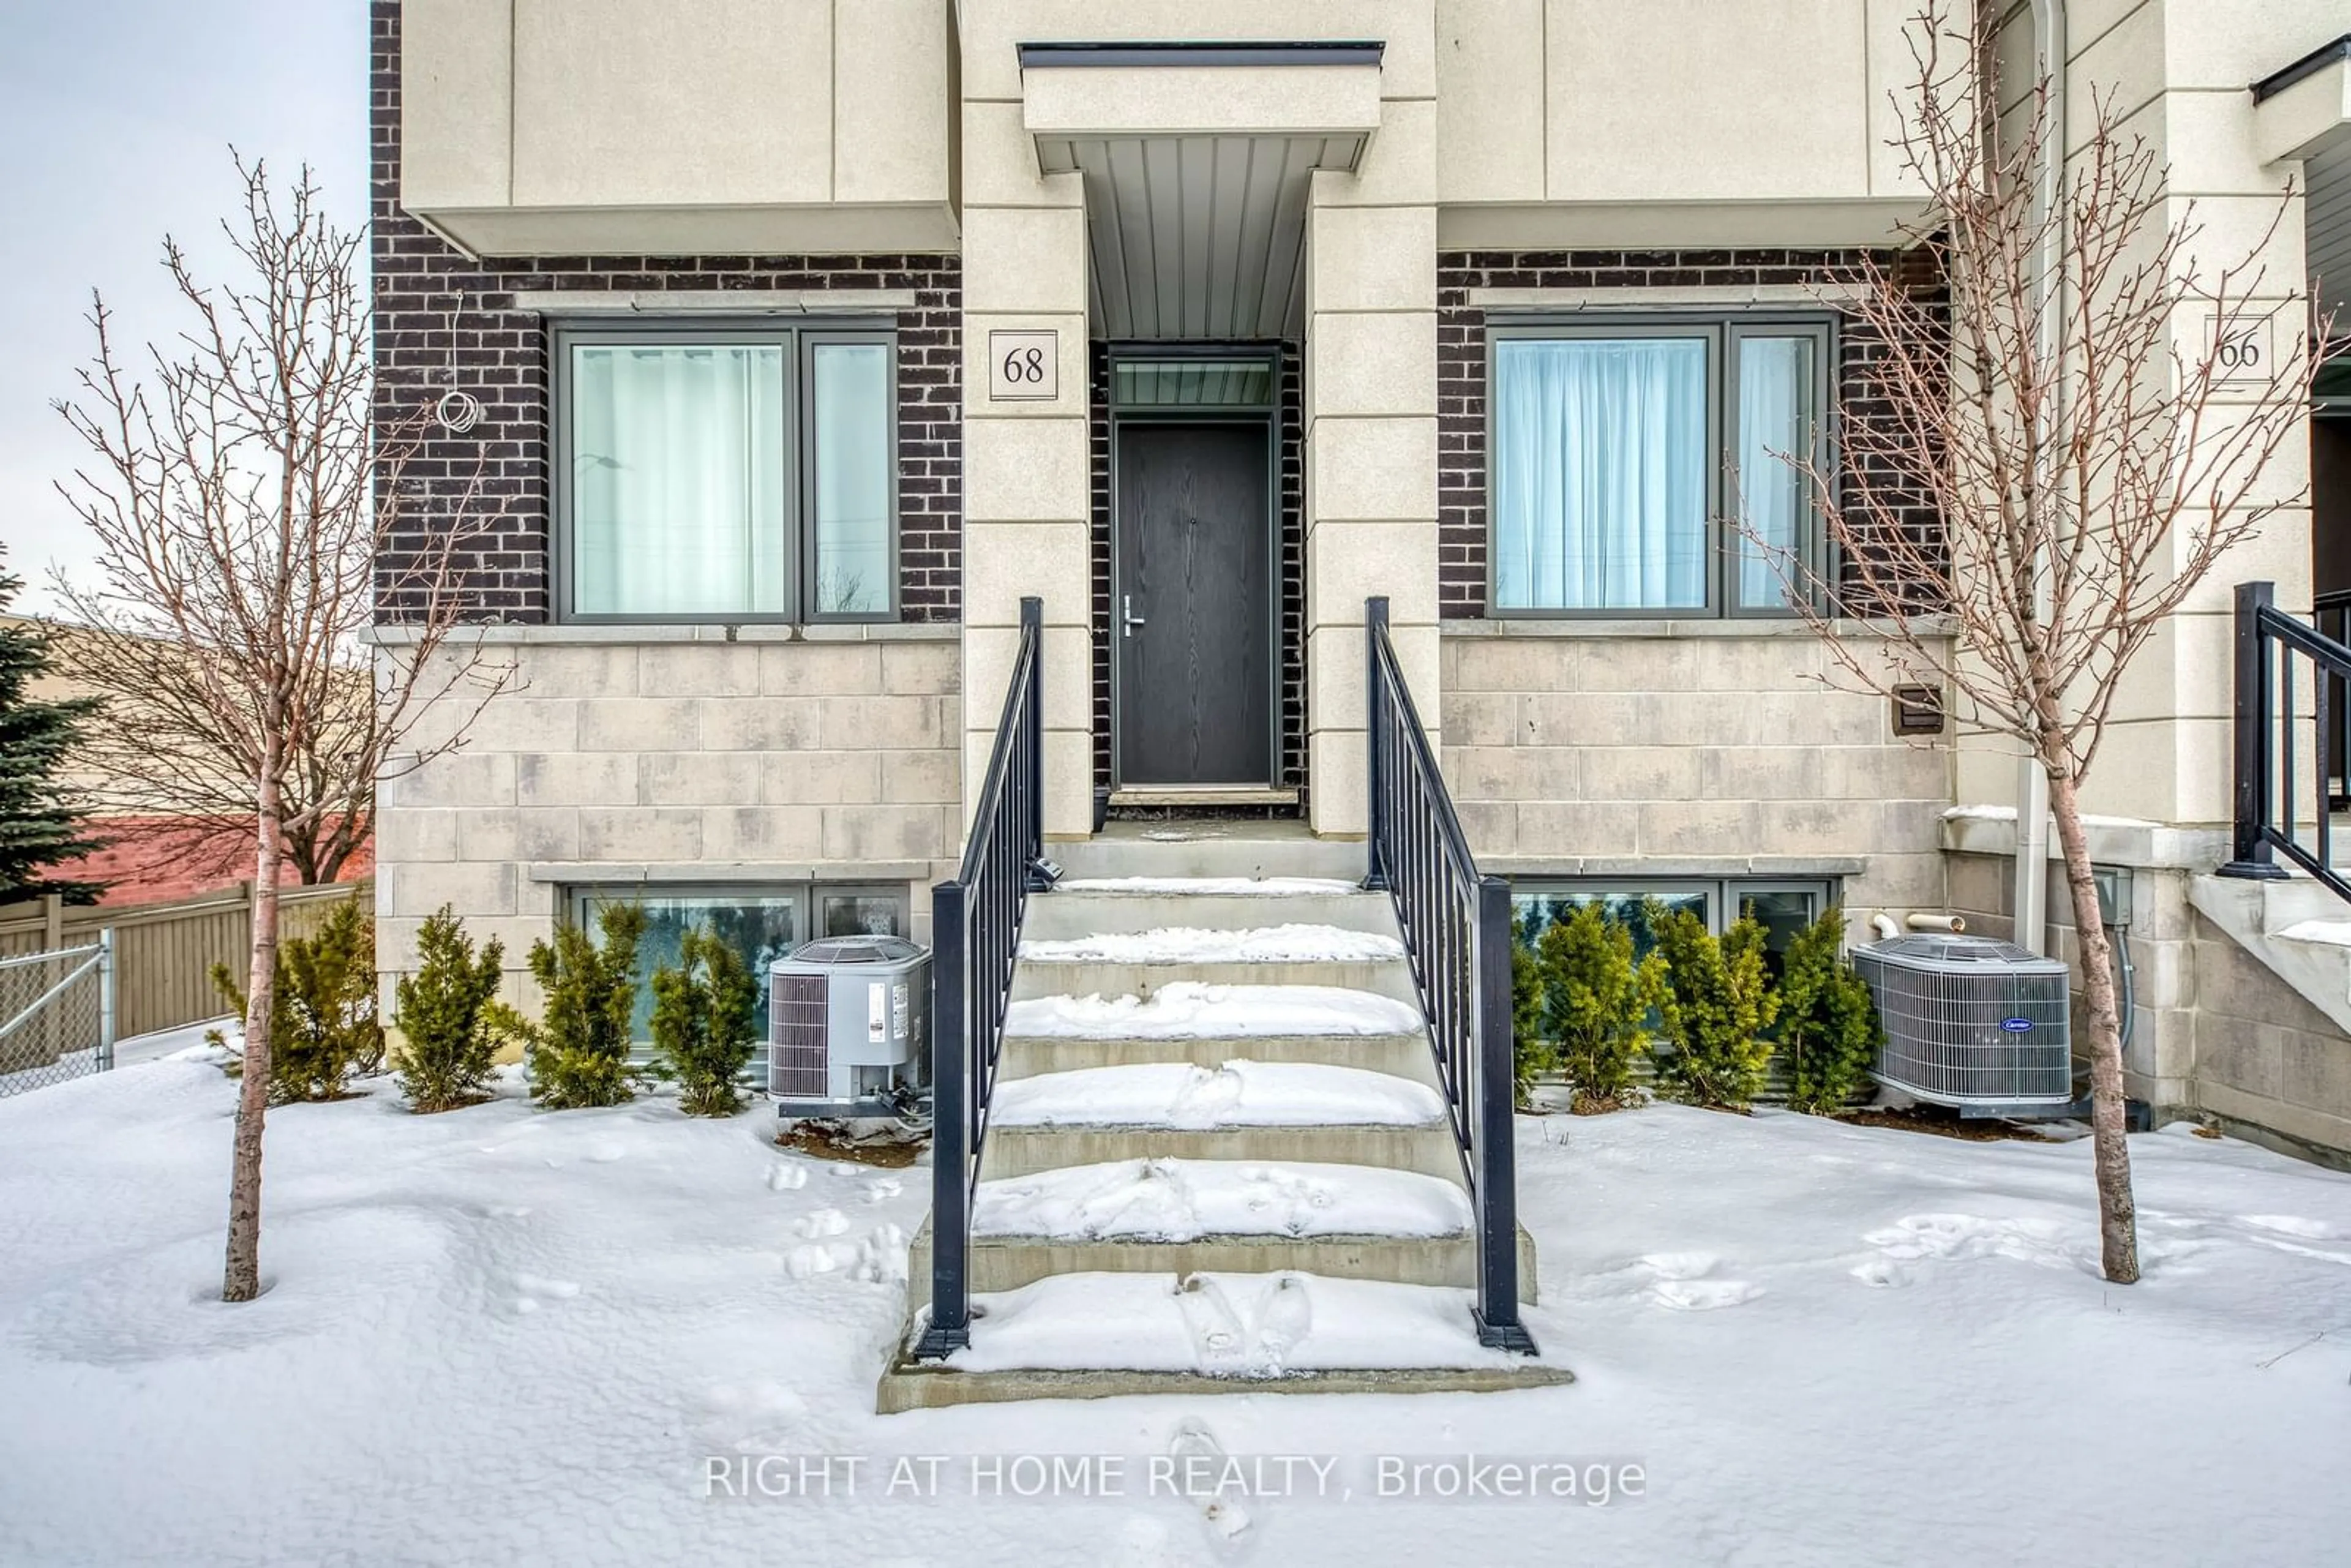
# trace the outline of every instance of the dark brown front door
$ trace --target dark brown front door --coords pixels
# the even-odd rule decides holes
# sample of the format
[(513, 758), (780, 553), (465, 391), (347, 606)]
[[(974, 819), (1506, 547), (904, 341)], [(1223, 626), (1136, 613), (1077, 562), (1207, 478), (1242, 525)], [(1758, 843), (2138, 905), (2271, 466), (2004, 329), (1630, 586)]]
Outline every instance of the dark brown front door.
[(1268, 430), (1263, 424), (1122, 423), (1117, 429), (1117, 570), (1112, 610), (1118, 674), (1114, 708), (1118, 782), (1123, 785), (1267, 785), (1272, 770), (1271, 551)]

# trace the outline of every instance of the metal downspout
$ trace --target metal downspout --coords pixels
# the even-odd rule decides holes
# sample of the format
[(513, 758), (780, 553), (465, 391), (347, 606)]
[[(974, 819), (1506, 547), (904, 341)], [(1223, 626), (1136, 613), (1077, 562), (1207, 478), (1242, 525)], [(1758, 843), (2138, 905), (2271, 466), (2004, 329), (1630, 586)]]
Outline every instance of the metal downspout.
[[(2047, 125), (2035, 182), (2035, 218), (2043, 224), (2032, 277), (2043, 364), (2055, 368), (2062, 343), (2064, 209), (2061, 195), (2066, 132), (2067, 22), (2064, 0), (2032, 0), (2036, 58), (2051, 81)], [(2035, 955), (2046, 954), (2049, 827), (2048, 779), (2038, 758), (2029, 753), (2020, 760), (2018, 780), (2018, 825), (2014, 874), (2015, 942)], [(2061, 366), (2053, 379), (2047, 424), (2035, 446), (2046, 460), (2052, 437), (2061, 429), (2065, 385)], [(2045, 617), (2051, 563), (2044, 548), (2033, 563), (2036, 615)], [(2057, 479), (2053, 467), (2043, 476), (2043, 485)]]

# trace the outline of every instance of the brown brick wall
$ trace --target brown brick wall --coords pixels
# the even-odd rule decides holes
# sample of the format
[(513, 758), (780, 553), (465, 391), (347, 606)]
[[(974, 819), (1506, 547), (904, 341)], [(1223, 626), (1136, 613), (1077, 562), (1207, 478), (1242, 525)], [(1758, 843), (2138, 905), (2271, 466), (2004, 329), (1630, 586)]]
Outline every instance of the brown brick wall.
[[(1845, 275), (1864, 257), (1862, 252), (1769, 249), (1652, 252), (1442, 252), (1438, 253), (1439, 614), (1447, 619), (1479, 619), (1487, 613), (1487, 313), (1468, 304), (1468, 290), (1479, 287), (1604, 288), (1611, 287), (1784, 286), (1829, 282)], [(1885, 352), (1885, 341), (1848, 314), (1840, 321), (1837, 412), (1840, 423), (1888, 419), (1886, 406), (1873, 393), (1869, 366)], [(1932, 506), (1915, 495), (1901, 510), (1920, 537), (1932, 537), (1939, 528)], [(1857, 472), (1847, 466), (1841, 480), (1848, 495), (1865, 483), (1891, 495), (1900, 481), (1888, 472)], [(1915, 286), (1931, 297), (1932, 277), (1913, 277)], [(1894, 260), (1890, 253), (1876, 253), (1880, 263)]]
[(516, 291), (739, 290), (852, 288), (914, 289), (917, 308), (898, 312), (901, 619), (952, 622), (960, 615), (961, 331), (959, 258), (952, 256), (594, 256), (470, 259), (399, 208), (401, 0), (371, 0), (370, 69), (372, 256), (379, 413), (388, 421), (406, 418), (452, 388), (472, 393), (484, 407), (479, 424), (463, 435), (438, 434), (404, 466), (402, 518), (388, 542), (388, 553), (415, 552), (466, 492), (498, 519), (465, 562), (473, 611), (482, 618), (537, 623), (550, 618), (548, 332), (539, 315), (513, 308)]

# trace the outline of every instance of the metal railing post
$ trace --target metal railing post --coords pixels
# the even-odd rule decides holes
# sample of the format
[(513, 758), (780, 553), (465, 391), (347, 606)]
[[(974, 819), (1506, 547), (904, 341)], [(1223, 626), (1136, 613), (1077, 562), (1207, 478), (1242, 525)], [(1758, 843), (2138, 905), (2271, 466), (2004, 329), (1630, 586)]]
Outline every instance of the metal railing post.
[(1042, 597), (1024, 596), (1019, 602), (1023, 645), (1030, 647), (1022, 721), (1029, 729), (1024, 747), (1029, 785), (1023, 830), (1026, 839), (1021, 854), (1020, 879), (1027, 891), (1046, 891), (1051, 881), (1031, 868), (1042, 858), (1044, 797), (1042, 702)]
[(918, 1358), (937, 1359), (969, 1343), (969, 1304), (967, 1267), (970, 1096), (968, 1089), (964, 886), (950, 880), (934, 886), (932, 986), (934, 1142), (931, 1316), (914, 1350)]
[(2252, 879), (2283, 879), (2288, 873), (2273, 862), (2271, 846), (2262, 830), (2273, 792), (2267, 731), (2272, 704), (2272, 664), (2260, 624), (2261, 612), (2274, 602), (2274, 584), (2267, 580), (2239, 583), (2234, 593), (2234, 651), (2232, 822), (2231, 859), (2217, 870), (2219, 875)]
[(98, 938), (99, 948), (98, 976), (99, 1012), (99, 1035), (97, 1056), (97, 1071), (110, 1071), (114, 1065), (116, 1030), (114, 930), (111, 926), (100, 928)]
[(1476, 982), (1479, 990), (1475, 1005), (1478, 1061), (1477, 1148), (1479, 1262), (1477, 1325), (1481, 1344), (1533, 1355), (1537, 1347), (1519, 1316), (1514, 1132), (1515, 1074), (1511, 983), (1511, 913), (1509, 883), (1499, 877), (1482, 876), (1477, 884)]
[(1365, 733), (1366, 828), (1366, 873), (1361, 885), (1367, 891), (1386, 891), (1391, 888), (1390, 869), (1385, 863), (1380, 831), (1385, 781), (1384, 706), (1381, 686), (1380, 643), (1389, 622), (1390, 600), (1384, 595), (1366, 599), (1365, 671), (1367, 703)]

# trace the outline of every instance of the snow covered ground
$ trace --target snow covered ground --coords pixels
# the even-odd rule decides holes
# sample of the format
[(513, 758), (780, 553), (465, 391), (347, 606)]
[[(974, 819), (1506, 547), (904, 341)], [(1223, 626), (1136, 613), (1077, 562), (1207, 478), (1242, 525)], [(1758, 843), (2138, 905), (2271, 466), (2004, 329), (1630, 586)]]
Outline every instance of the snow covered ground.
[[(2313, 1563), (2342, 1561), (2351, 1461), (2351, 1178), (2178, 1129), (2135, 1139), (2148, 1280), (2125, 1291), (2097, 1281), (2085, 1145), (1968, 1144), (1771, 1113), (1744, 1120), (1676, 1108), (1520, 1124), (1521, 1210), (1541, 1248), (1545, 1348), (1578, 1372), (1574, 1386), (1493, 1396), (1242, 1396), (1008, 1405), (874, 1417), (872, 1380), (899, 1322), (904, 1238), (920, 1222), (928, 1174), (836, 1166), (774, 1150), (764, 1114), (697, 1124), (658, 1099), (605, 1113), (537, 1113), (515, 1097), (439, 1117), (408, 1117), (389, 1094), (272, 1113), (263, 1300), (234, 1309), (215, 1301), (233, 1086), (203, 1062), (165, 1060), (0, 1102), (0, 1563), (1012, 1563), (1023, 1568), (1177, 1563)], [(1378, 1494), (1472, 1453), (1489, 1461), (1609, 1464), (1611, 1503), (1474, 1499)], [(1263, 1491), (1217, 1504), (1148, 1491), (1149, 1461), (1224, 1453)], [(1032, 1455), (1122, 1458), (1116, 1496), (1052, 1500), (1014, 1496)], [(1056, 1485), (1111, 1491), (1109, 1465), (1070, 1460)]]

